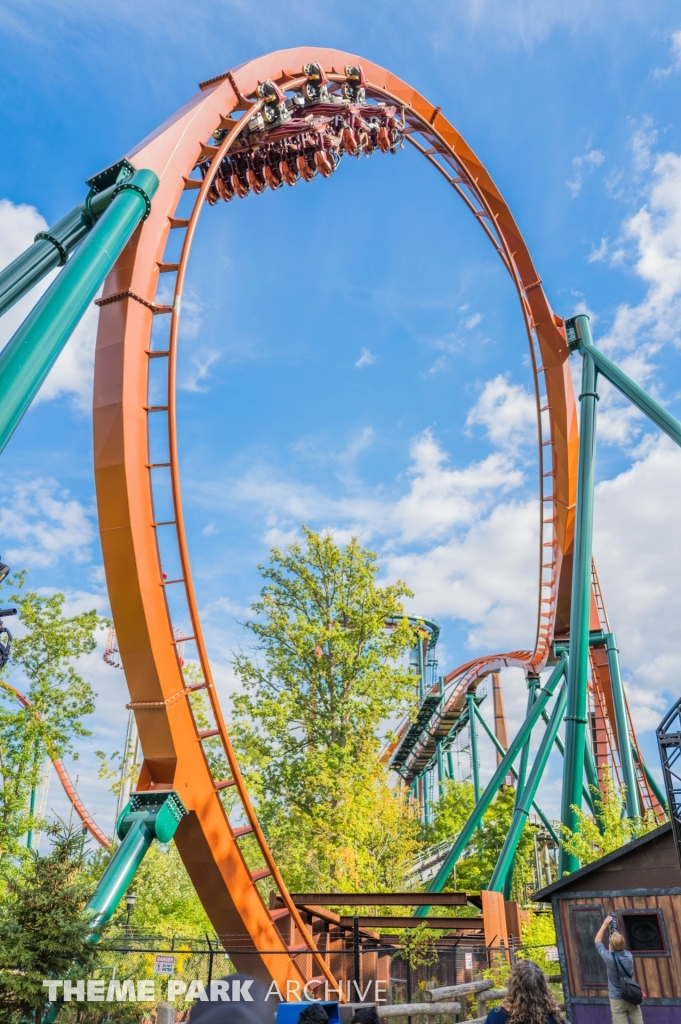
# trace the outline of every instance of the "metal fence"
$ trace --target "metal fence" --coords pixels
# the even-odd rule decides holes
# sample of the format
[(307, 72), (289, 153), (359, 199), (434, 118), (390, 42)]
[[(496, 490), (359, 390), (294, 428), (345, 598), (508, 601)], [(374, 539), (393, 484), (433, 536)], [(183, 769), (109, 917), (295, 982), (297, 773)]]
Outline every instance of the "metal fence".
[[(554, 947), (511, 946), (507, 947), (465, 946), (435, 942), (416, 951), (392, 945), (365, 949), (334, 950), (328, 954), (330, 968), (342, 987), (344, 1000), (355, 1003), (380, 1001), (392, 1004), (407, 1004), (422, 1001), (424, 989), (469, 983), (482, 975), (495, 976), (501, 984), (517, 957), (536, 959), (546, 968), (547, 959), (553, 960)], [(170, 941), (136, 936), (115, 944), (102, 945), (93, 978), (105, 982), (104, 990), (120, 1000), (137, 982), (153, 982), (154, 997), (149, 1001), (149, 1009), (167, 996), (169, 979), (175, 981), (173, 999), (177, 1021), (185, 1019), (198, 994), (196, 981), (209, 991), (211, 982), (238, 972), (249, 974), (261, 973), (259, 954), (243, 948), (226, 948), (219, 941), (176, 938)], [(309, 952), (301, 951), (297, 955), (304, 976), (318, 975)], [(337, 1000), (339, 994), (324, 982), (311, 985), (315, 997)], [(475, 1016), (475, 1002), (468, 1006), (464, 1000), (459, 1020)], [(380, 990), (376, 989), (376, 978), (380, 978)], [(553, 963), (553, 971), (559, 971), (558, 963)]]

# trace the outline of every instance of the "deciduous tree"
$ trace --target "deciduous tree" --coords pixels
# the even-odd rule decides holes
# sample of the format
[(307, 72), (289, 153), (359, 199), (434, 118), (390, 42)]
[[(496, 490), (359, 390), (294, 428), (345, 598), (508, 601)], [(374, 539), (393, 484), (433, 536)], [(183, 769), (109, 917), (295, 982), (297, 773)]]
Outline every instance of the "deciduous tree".
[[(21, 838), (31, 829), (39, 828), (41, 824), (30, 812), (30, 792), (38, 784), (44, 759), (77, 755), (73, 740), (90, 734), (82, 720), (95, 710), (94, 694), (89, 682), (77, 671), (74, 661), (96, 649), (96, 631), (106, 623), (94, 610), (71, 616), (64, 615), (65, 596), (59, 592), (47, 597), (24, 589), (24, 573), (15, 573), (9, 584), (1, 585), (3, 605), (17, 605), (20, 627), (13, 643), (10, 661), (0, 673), (0, 857), (18, 854)], [(26, 708), (18, 701), (12, 687), (21, 691), (31, 704)]]
[(389, 717), (406, 710), (414, 699), (415, 679), (399, 660), (416, 639), (402, 609), (402, 598), (412, 595), (404, 583), (377, 586), (377, 557), (353, 539), (345, 548), (303, 526), (305, 546), (295, 543), (283, 552), (273, 548), (268, 565), (259, 567), (265, 584), (253, 609), (257, 616), (246, 624), (258, 640), (257, 658), (240, 653), (233, 663), (244, 689), (233, 701), (236, 715), (233, 734), (264, 827), (290, 885), (352, 890), (362, 886), (384, 888), (403, 884), (405, 868), (416, 852), (418, 825), (408, 812), (401, 795), (389, 786), (385, 767), (380, 762), (380, 729)]

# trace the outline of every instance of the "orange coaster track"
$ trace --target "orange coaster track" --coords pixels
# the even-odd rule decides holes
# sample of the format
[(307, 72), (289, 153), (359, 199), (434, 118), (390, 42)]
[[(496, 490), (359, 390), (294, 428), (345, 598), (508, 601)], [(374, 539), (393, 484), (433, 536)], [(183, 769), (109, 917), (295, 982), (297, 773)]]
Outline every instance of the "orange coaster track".
[[(286, 890), (256, 818), (232, 750), (215, 689), (194, 592), (183, 519), (176, 437), (176, 362), (181, 303), (189, 256), (200, 214), (207, 204), (240, 192), (238, 183), (221, 177), (226, 158), (237, 162), (245, 128), (267, 103), (255, 94), (259, 84), (270, 81), (285, 93), (306, 87), (303, 65), (318, 62), (335, 92), (348, 77), (346, 67), (362, 65), (367, 103), (394, 106), (407, 139), (443, 175), (482, 226), (515, 284), (530, 349), (538, 411), (540, 466), (540, 554), (538, 614), (535, 649), (479, 658), (451, 674), (461, 677), (458, 692), (501, 665), (515, 665), (535, 673), (544, 667), (553, 637), (568, 631), (578, 440), (577, 420), (562, 321), (553, 314), (538, 274), (509, 209), (484, 166), (439, 109), (391, 73), (356, 56), (329, 49), (299, 48), (277, 52), (242, 65), (202, 84), (199, 93), (127, 156), (135, 166), (153, 169), (161, 181), (148, 219), (138, 228), (107, 279), (100, 305), (94, 392), (94, 452), (101, 541), (113, 617), (144, 756), (138, 789), (176, 790), (189, 811), (175, 837), (180, 854), (217, 933), (247, 951), (259, 951), (260, 973), (283, 983), (303, 977), (333, 978)], [(177, 652), (176, 629), (181, 628), (195, 646), (204, 681), (186, 687)], [(288, 913), (304, 939), (307, 956), (276, 955), (291, 953), (272, 917)], [(218, 737), (230, 768), (227, 778), (213, 778), (203, 743), (208, 737)], [(210, 700), (212, 728), (199, 730), (191, 706), (197, 688)], [(286, 909), (270, 913), (257, 885), (264, 876), (272, 878)], [(240, 844), (243, 836), (254, 836), (265, 867), (252, 872)], [(171, 230), (185, 235), (179, 263), (166, 262), (163, 255)], [(159, 274), (174, 279), (173, 303), (157, 303)], [(154, 317), (164, 317), (167, 341), (160, 348), (151, 346)], [(152, 451), (149, 422), (164, 424), (164, 450)], [(163, 397), (150, 396), (151, 367), (163, 367)], [(174, 579), (165, 578), (160, 559), (168, 566), (171, 549), (181, 569)], [(160, 487), (165, 479), (172, 496), (172, 513), (162, 513)], [(195, 198), (190, 216), (176, 215), (185, 191)], [(325, 175), (329, 166), (315, 156), (319, 170)], [(222, 800), (230, 794), (230, 814)], [(253, 955), (246, 966), (253, 973)]]

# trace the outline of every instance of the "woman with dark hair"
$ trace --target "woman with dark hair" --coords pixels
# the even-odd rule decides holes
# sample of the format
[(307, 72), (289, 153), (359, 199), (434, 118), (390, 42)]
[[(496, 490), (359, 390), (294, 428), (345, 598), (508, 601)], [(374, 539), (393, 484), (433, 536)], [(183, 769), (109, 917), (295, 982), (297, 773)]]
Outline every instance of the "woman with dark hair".
[(486, 1024), (563, 1024), (565, 1018), (549, 988), (545, 975), (537, 964), (529, 960), (518, 960), (509, 977), (507, 995), (502, 1005), (491, 1010), (486, 1019)]

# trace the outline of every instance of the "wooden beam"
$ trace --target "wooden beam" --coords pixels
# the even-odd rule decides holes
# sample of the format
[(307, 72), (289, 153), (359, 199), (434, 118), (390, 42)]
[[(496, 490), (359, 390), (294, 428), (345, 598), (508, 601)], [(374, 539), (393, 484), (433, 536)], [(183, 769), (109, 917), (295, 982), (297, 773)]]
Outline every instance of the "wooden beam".
[(416, 892), (401, 893), (290, 893), (291, 899), (296, 906), (308, 905), (329, 906), (459, 906), (468, 904), (468, 895), (464, 892), (444, 892), (438, 893)]
[[(461, 930), (479, 929), (483, 927), (483, 918), (479, 916), (464, 918), (429, 917), (421, 918), (409, 916), (390, 917), (382, 916), (362, 916), (359, 917), (359, 928), (416, 928), (423, 924), (429, 929), (452, 930), (463, 931)], [(354, 918), (350, 916), (341, 916), (340, 921), (341, 928), (348, 928), (352, 926)]]

